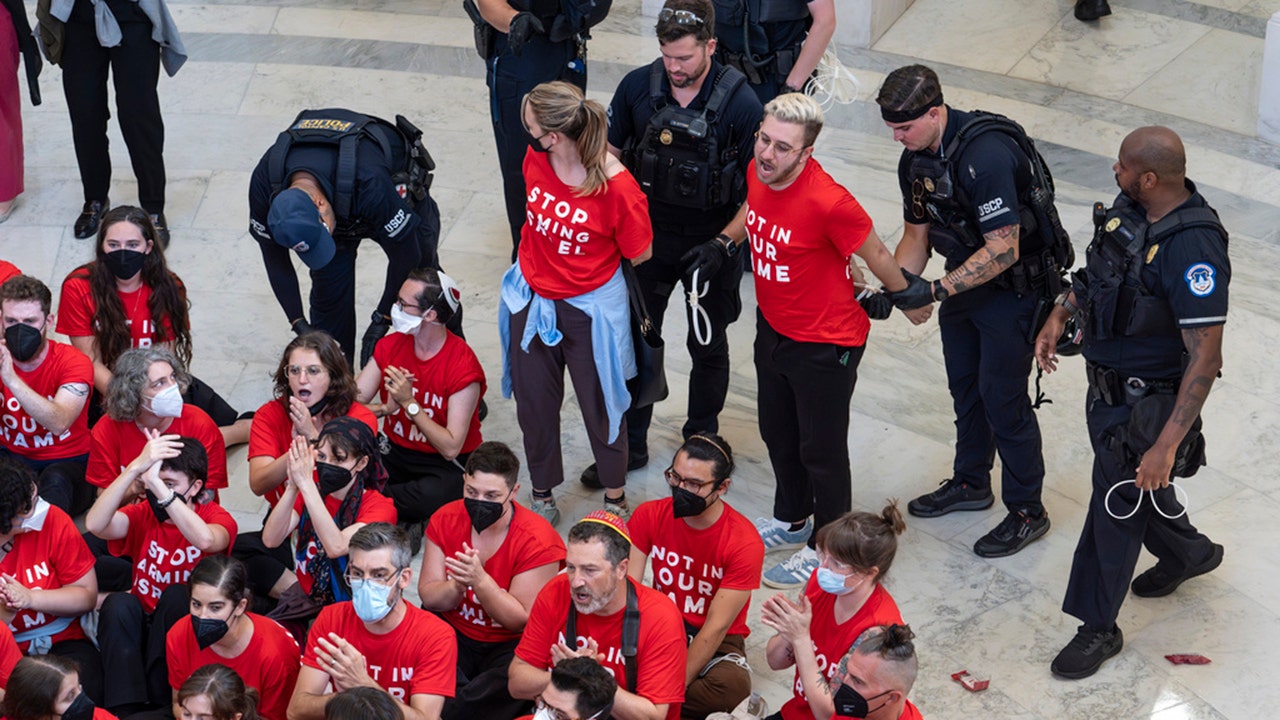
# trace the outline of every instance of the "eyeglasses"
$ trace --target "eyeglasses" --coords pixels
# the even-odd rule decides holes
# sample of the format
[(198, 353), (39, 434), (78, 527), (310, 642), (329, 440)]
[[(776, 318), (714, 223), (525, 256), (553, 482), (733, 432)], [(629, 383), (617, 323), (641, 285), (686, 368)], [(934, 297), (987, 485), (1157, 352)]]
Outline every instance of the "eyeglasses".
[(390, 585), (394, 583), (403, 568), (390, 569), (380, 568), (372, 571), (367, 575), (362, 572), (356, 574), (348, 570), (344, 576), (349, 585), (355, 586), (368, 580), (381, 585)]
[(304, 366), (291, 365), (286, 368), (287, 375), (294, 378), (304, 375), (311, 377), (315, 377), (327, 374), (327, 370), (320, 365)]
[(825, 566), (830, 570), (843, 575), (847, 575), (853, 573), (861, 573), (858, 569), (852, 565), (841, 562), (826, 552), (819, 550), (817, 554), (820, 566)]
[(692, 26), (696, 27), (701, 26), (705, 23), (704, 19), (693, 12), (688, 10), (664, 8), (659, 12), (659, 22), (670, 22), (674, 21), (677, 25)]
[(699, 481), (695, 479), (683, 477), (676, 472), (672, 466), (664, 471), (664, 477), (670, 485), (678, 485), (689, 491), (697, 493), (705, 487), (717, 485), (717, 481)]
[(397, 299), (394, 304), (399, 307), (403, 311), (408, 312), (408, 309), (412, 309), (424, 315), (427, 308), (425, 308), (419, 305), (404, 302), (403, 300)]
[(762, 151), (772, 148), (777, 156), (784, 157), (796, 153), (805, 148), (794, 148), (789, 145), (770, 138), (761, 131), (757, 131), (754, 136), (756, 140), (756, 144)]

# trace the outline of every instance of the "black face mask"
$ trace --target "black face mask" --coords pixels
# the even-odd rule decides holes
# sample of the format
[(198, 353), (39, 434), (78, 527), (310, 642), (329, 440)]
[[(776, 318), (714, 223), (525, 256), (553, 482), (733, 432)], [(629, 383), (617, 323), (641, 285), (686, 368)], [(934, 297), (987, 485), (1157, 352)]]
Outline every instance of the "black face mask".
[(43, 328), (37, 329), (29, 325), (19, 323), (5, 329), (4, 333), (5, 343), (13, 359), (19, 362), (27, 362), (39, 352), (43, 339)]
[[(151, 490), (146, 490), (145, 494), (149, 505), (158, 522), (163, 523), (169, 520), (170, 516), (166, 507), (161, 507), (158, 500)], [(185, 498), (180, 494), (176, 494), (174, 502), (186, 502)]]
[(308, 411), (313, 417), (317, 417), (324, 410), (328, 403), (329, 398), (328, 398), (327, 394), (314, 404), (308, 407)]
[(85, 693), (81, 692), (61, 715), (62, 720), (92, 720), (96, 707), (93, 702)]
[[(866, 699), (854, 688), (842, 683), (834, 696), (835, 716), (859, 719), (866, 718), (873, 710), (869, 709), (868, 700), (878, 698), (893, 691), (886, 691)], [(874, 709), (878, 710), (888, 703), (887, 701)]]
[(675, 518), (681, 518), (699, 515), (706, 510), (709, 504), (706, 498), (700, 496), (677, 485), (671, 486), (673, 501), (673, 513)]
[(500, 519), (505, 511), (505, 503), (496, 502), (464, 497), (464, 506), (471, 520), (472, 525), (476, 532), (482, 532)]
[(114, 276), (121, 280), (127, 280), (138, 274), (142, 269), (146, 254), (142, 252), (122, 249), (106, 253), (104, 257), (104, 263)]
[(549, 152), (549, 148), (542, 146), (542, 138), (546, 137), (546, 134), (540, 137), (536, 137), (526, 128), (523, 129), (528, 145), (536, 152), (545, 153)]
[(192, 614), (191, 621), (194, 634), (199, 649), (203, 650), (222, 639), (229, 631), (229, 622), (218, 618), (199, 618)]
[(327, 496), (340, 490), (351, 482), (353, 478), (352, 473), (344, 467), (334, 464), (317, 461), (316, 466), (319, 488), (322, 496)]

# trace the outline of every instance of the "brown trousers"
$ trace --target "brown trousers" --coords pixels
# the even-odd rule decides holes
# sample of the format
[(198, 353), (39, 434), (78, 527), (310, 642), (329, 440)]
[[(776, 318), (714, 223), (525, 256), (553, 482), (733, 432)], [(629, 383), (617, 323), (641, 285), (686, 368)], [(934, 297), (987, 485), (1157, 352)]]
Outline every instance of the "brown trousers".
[[(751, 676), (748, 670), (729, 660), (725, 660), (715, 664), (702, 675), (696, 678), (686, 689), (685, 701), (681, 709), (682, 720), (701, 720), (713, 712), (730, 712), (751, 693)], [(712, 658), (716, 658), (732, 653), (746, 657), (744, 636), (739, 635), (726, 635)]]

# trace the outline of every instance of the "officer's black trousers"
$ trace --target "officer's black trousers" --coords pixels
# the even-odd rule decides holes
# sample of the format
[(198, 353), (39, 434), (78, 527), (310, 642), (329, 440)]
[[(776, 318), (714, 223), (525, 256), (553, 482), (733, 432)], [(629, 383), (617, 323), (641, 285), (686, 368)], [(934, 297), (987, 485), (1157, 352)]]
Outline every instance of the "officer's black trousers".
[[(1096, 630), (1108, 630), (1113, 626), (1129, 589), (1141, 548), (1145, 545), (1165, 571), (1175, 575), (1206, 560), (1213, 550), (1212, 542), (1192, 525), (1186, 515), (1170, 520), (1155, 512), (1151, 496), (1144, 497), (1134, 517), (1118, 521), (1107, 513), (1104, 504), (1106, 494), (1116, 483), (1135, 478), (1136, 470), (1132, 462), (1126, 463), (1120, 454), (1108, 447), (1106, 441), (1116, 428), (1128, 423), (1131, 409), (1128, 405), (1110, 406), (1090, 391), (1086, 408), (1087, 425), (1095, 456), (1092, 471), (1092, 492), (1087, 515), (1076, 550), (1063, 606), (1064, 612), (1078, 618), (1087, 626)], [(1110, 507), (1117, 515), (1129, 515), (1138, 499), (1138, 491), (1134, 485), (1126, 484), (1111, 494)], [(1182, 510), (1172, 487), (1155, 492), (1154, 500), (1167, 515), (1175, 515)]]
[[(702, 432), (718, 433), (718, 416), (724, 406), (729, 383), (730, 366), (727, 327), (739, 317), (742, 307), (739, 289), (744, 267), (735, 259), (727, 261), (709, 282), (700, 276), (699, 285), (707, 284), (707, 294), (697, 300), (710, 322), (710, 343), (704, 346), (696, 339), (691, 308), (687, 300), (691, 286), (678, 261), (679, 253), (668, 253), (675, 258), (660, 257), (655, 253), (655, 257), (635, 267), (650, 315), (660, 332), (671, 295), (678, 285), (682, 288), (678, 300), (689, 324), (686, 341), (692, 364), (688, 378), (689, 392), (686, 420), (683, 427), (683, 438)], [(636, 455), (647, 453), (647, 434), (654, 408), (650, 406), (628, 410), (629, 453)], [(655, 245), (660, 242), (672, 243), (685, 249), (708, 238), (699, 238), (695, 241), (661, 237), (655, 232)]]
[(139, 600), (130, 593), (120, 592), (108, 595), (100, 608), (98, 635), (103, 664), (109, 678), (104, 690), (104, 704), (108, 709), (149, 707), (159, 707), (171, 703), (171, 689), (168, 683), (165, 640), (168, 630), (174, 623), (190, 611), (188, 591), (185, 583), (174, 583), (162, 592), (154, 612), (148, 616)]
[(503, 642), (479, 642), (455, 631), (458, 651), (457, 688), (455, 697), (446, 699), (441, 715), (442, 720), (475, 720), (479, 718), (514, 718), (527, 714), (532, 708), (530, 701), (513, 699), (508, 690), (508, 671), (518, 640)]
[(823, 343), (798, 342), (778, 333), (758, 310), (757, 335), (754, 346), (760, 434), (766, 445), (776, 481), (773, 517), (781, 521), (798, 522), (813, 514), (816, 529), (809, 541), (811, 548), (818, 529), (851, 510), (851, 474), (848, 441), (850, 403), (864, 346), (847, 347)]
[(950, 393), (953, 399), (957, 437), (953, 476), (978, 488), (990, 488), (994, 455), (998, 449), (1001, 460), (1002, 500), (1011, 513), (1022, 508), (1036, 514), (1042, 512), (1041, 496), (1044, 474), (1040, 429), (1027, 392), (1034, 346), (1027, 340), (1037, 300), (1032, 294), (1021, 297), (1012, 291), (982, 286), (944, 301), (937, 312)]
[(107, 79), (109, 70), (115, 88), (117, 116), (138, 184), (139, 205), (149, 213), (158, 214), (164, 211), (166, 177), (163, 158), (165, 133), (157, 91), (160, 66), (160, 46), (151, 38), (152, 26), (138, 10), (138, 18), (118, 18), (123, 40), (117, 47), (105, 48), (99, 44), (94, 24), (73, 20), (65, 24), (65, 44), (61, 60), (63, 86), (71, 122), (74, 145), (86, 201), (107, 200), (112, 171), (108, 147), (107, 124), (109, 117)]

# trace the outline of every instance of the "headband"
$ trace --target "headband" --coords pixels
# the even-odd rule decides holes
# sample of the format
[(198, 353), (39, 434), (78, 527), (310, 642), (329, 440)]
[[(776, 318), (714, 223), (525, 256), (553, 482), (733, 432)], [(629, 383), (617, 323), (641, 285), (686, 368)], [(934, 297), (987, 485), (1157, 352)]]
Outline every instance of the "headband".
[(688, 440), (699, 439), (711, 445), (720, 452), (728, 464), (732, 462), (727, 453), (720, 445), (708, 437), (701, 435), (693, 435), (688, 438)]
[(937, 96), (924, 105), (919, 108), (911, 110), (892, 110), (881, 105), (881, 112), (882, 118), (885, 122), (894, 123), (903, 123), (912, 121), (924, 115), (929, 109), (943, 105), (943, 96), (940, 92)]

